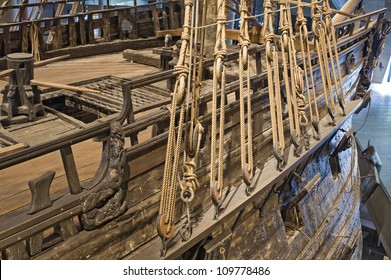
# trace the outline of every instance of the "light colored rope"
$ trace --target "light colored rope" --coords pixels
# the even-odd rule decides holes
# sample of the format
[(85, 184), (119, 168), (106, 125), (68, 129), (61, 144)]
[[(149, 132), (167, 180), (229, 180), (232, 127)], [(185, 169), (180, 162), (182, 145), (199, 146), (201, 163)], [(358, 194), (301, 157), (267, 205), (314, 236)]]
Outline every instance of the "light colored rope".
[[(239, 55), (239, 88), (240, 110), (241, 154), (241, 159), (242, 173), (247, 173), (242, 175), (248, 185), (252, 179), (253, 169), (253, 158), (252, 119), (250, 79), (250, 62), (248, 53), (248, 49), (250, 44), (250, 40), (248, 32), (248, 9), (246, 3), (246, 1), (242, 0), (240, 7), (240, 30), (238, 39), (240, 48)], [(244, 105), (245, 93), (244, 76), (246, 74), (247, 109), (247, 133), (246, 133), (245, 112), (245, 103)], [(246, 143), (246, 135), (247, 134), (247, 146)]]
[[(194, 28), (199, 29), (203, 29), (213, 27), (218, 25), (217, 21), (216, 23), (211, 23), (211, 24), (194, 27)], [(257, 14), (255, 15), (247, 16), (248, 19), (253, 19), (259, 17), (265, 16), (266, 19), (266, 12), (263, 13)], [(240, 16), (239, 18), (229, 20), (225, 20), (222, 22), (226, 24), (229, 23), (233, 23), (241, 20)], [(295, 6), (288, 7), (290, 8), (288, 9), (294, 9), (298, 7), (297, 5)], [(281, 11), (278, 9), (273, 12), (277, 12)]]
[[(168, 136), (166, 159), (163, 177), (161, 200), (159, 210), (159, 215), (165, 215), (164, 224), (167, 228), (160, 228), (161, 224), (158, 223), (158, 232), (163, 235), (162, 238), (173, 233), (175, 224), (175, 206), (180, 154), (182, 141), (182, 135), (185, 107), (184, 96), (186, 92), (186, 83), (189, 73), (189, 60), (188, 51), (190, 36), (190, 31), (192, 19), (192, 11), (193, 4), (191, 0), (185, 0), (185, 7), (184, 30), (182, 34), (182, 43), (177, 65), (174, 68), (177, 77), (172, 98)], [(177, 136), (176, 138), (175, 123), (176, 109), (179, 104), (181, 107), (179, 117)]]
[[(225, 8), (226, 2), (225, 0), (219, 0), (217, 4), (218, 10), (216, 34), (216, 40), (214, 48), (214, 56), (215, 56), (212, 87), (212, 118), (211, 141), (211, 160), (210, 183), (211, 192), (212, 196), (212, 200), (217, 209), (221, 202), (223, 185), (223, 167), (224, 139), (225, 109), (225, 85), (226, 81), (225, 72), (225, 66), (223, 61), (226, 56), (227, 52), (225, 36), (225, 30), (226, 12)], [(218, 170), (216, 170), (217, 126), (217, 88), (220, 84), (220, 109), (219, 132), (218, 163)], [(216, 183), (216, 173), (218, 177)]]

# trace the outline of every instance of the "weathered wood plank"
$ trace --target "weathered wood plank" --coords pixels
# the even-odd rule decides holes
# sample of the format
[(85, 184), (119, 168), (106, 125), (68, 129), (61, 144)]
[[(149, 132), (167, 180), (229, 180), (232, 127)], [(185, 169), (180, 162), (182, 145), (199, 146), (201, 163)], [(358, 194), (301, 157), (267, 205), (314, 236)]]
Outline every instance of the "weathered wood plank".
[(33, 256), (41, 252), (43, 247), (43, 232), (41, 232), (34, 235), (27, 239), (26, 243), (28, 252), (30, 256)]
[(53, 45), (54, 49), (61, 49), (63, 46), (63, 39), (62, 37), (63, 35), (61, 21), (59, 18), (57, 21), (56, 19), (56, 24), (54, 28), (55, 32)]
[(25, 24), (20, 27), (21, 29), (21, 41), (22, 39), (21, 47), (21, 51), (26, 53), (28, 52), (29, 42), (28, 26), (29, 25)]
[(27, 251), (23, 242), (19, 242), (15, 244), (11, 246), (10, 246), (2, 251), (2, 257), (3, 259), (12, 260), (19, 260), (28, 259), (29, 257)]
[(14, 144), (14, 145), (2, 148), (0, 148), (0, 156), (2, 156), (13, 153), (14, 152), (21, 150), (29, 146), (23, 143), (16, 143), (18, 144)]
[(154, 30), (156, 33), (156, 31), (160, 31), (161, 30), (160, 25), (158, 12), (155, 5), (152, 5), (151, 8)]
[(78, 17), (79, 21), (79, 35), (80, 43), (81, 45), (85, 45), (87, 42), (86, 33), (86, 29), (84, 16), (80, 16)]
[(71, 47), (75, 47), (77, 44), (76, 23), (75, 25), (75, 22), (74, 17), (70, 17), (72, 18), (69, 18), (68, 31), (68, 40), (69, 44)]
[(61, 148), (60, 151), (65, 171), (71, 195), (72, 194), (77, 194), (81, 192), (82, 191), (78, 174), (71, 146), (66, 146), (68, 147)]
[(110, 14), (108, 13), (104, 13), (103, 16), (103, 26), (102, 31), (103, 33), (103, 37), (106, 42), (110, 42), (111, 40), (110, 36), (111, 32), (110, 27)]
[(89, 15), (88, 16), (88, 43), (90, 44), (94, 44), (95, 42), (94, 28), (94, 24), (93, 15), (91, 14)]
[(72, 236), (76, 235), (78, 232), (72, 218), (69, 218), (62, 221), (60, 221), (56, 226), (55, 224), (54, 231), (59, 234), (64, 241), (66, 240)]

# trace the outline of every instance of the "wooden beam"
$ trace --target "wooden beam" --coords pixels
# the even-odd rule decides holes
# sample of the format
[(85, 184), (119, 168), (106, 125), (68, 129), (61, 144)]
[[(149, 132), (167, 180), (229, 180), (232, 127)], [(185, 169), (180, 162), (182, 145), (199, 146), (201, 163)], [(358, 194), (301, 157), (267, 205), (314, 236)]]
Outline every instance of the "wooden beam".
[(155, 36), (158, 38), (162, 38), (166, 36), (168, 34), (174, 36), (172, 37), (177, 37), (181, 36), (182, 32), (183, 32), (183, 28), (179, 28), (177, 29), (171, 30), (167, 30), (157, 31), (155, 32)]
[(0, 157), (23, 149), (29, 146), (23, 143), (19, 143), (14, 145), (6, 147), (0, 149)]
[(55, 88), (73, 91), (80, 92), (86, 92), (98, 94), (101, 92), (99, 91), (83, 87), (72, 86), (70, 85), (66, 85), (55, 83), (46, 82), (34, 80), (30, 80), (30, 84), (44, 87)]
[(61, 56), (48, 59), (37, 62), (34, 62), (34, 67), (40, 67), (48, 64), (54, 62), (62, 60), (69, 58), (70, 58), (70, 54), (65, 55)]
[(7, 76), (15, 71), (14, 69), (6, 69), (8, 70), (1, 71), (0, 74), (0, 78), (7, 77)]
[(78, 174), (71, 146), (68, 146), (61, 148), (60, 151), (68, 183), (71, 194), (77, 194), (81, 192), (82, 191)]

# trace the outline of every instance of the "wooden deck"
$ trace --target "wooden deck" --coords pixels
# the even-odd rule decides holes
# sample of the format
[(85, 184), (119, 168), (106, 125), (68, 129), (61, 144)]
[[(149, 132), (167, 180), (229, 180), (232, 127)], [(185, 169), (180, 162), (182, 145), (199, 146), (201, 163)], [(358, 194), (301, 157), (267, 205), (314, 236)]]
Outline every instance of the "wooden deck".
[[(74, 59), (53, 63), (44, 67), (40, 67), (35, 70), (35, 79), (50, 82), (68, 84), (103, 76), (111, 75), (124, 78), (130, 78), (158, 71), (157, 68), (129, 62), (122, 58), (122, 53), (116, 53), (114, 54), (102, 55), (78, 59)], [(31, 195), (28, 186), (28, 181), (41, 175), (48, 170), (56, 171), (56, 175), (51, 188), (52, 195), (55, 199), (56, 194), (67, 188), (67, 181), (64, 172), (61, 159), (60, 152), (54, 152), (47, 155), (1, 170), (0, 171), (0, 200), (2, 201), (0, 209), (0, 217), (8, 212), (30, 203)], [(81, 182), (93, 177), (98, 167), (101, 157), (101, 143), (90, 140), (73, 146), (73, 151)], [(5, 85), (6, 81), (0, 79), (0, 88)], [(39, 134), (44, 138), (48, 132), (40, 131)], [(21, 136), (25, 133), (20, 130)]]

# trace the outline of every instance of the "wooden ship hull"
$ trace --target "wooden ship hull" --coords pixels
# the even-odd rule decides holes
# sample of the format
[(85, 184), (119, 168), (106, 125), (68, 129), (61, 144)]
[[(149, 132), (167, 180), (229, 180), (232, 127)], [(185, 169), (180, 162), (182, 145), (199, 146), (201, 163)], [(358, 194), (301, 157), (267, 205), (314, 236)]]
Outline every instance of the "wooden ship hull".
[[(213, 87), (212, 68), (216, 60), (211, 58), (194, 65), (203, 65), (202, 89), (199, 98), (199, 121), (203, 127), (198, 140), (199, 149), (191, 164), (186, 166), (186, 158), (179, 157), (172, 165), (192, 167), (190, 171), (181, 167), (173, 175), (169, 208), (175, 213), (171, 230), (164, 221), (164, 181), (167, 176), (167, 163), (173, 159), (167, 155), (172, 137), (178, 137), (172, 142), (181, 143), (188, 141), (187, 129), (189, 125), (180, 121), (182, 114), (180, 107), (167, 106), (173, 98), (169, 97), (178, 73), (176, 68), (122, 82), (122, 88), (113, 90), (112, 81), (106, 76), (107, 94), (115, 95), (114, 101), (122, 98), (122, 102), (105, 103), (105, 95), (101, 99), (103, 118), (86, 122), (87, 118), (73, 119), (59, 109), (63, 104), (88, 112), (97, 96), (94, 92), (85, 96), (64, 90), (39, 93), (45, 108), (59, 120), (70, 123), (78, 128), (50, 139), (36, 139), (21, 149), (3, 153), (0, 159), (0, 167), (6, 175), (7, 168), (54, 151), (60, 151), (69, 190), (60, 192), (54, 199), (50, 198), (49, 189), (55, 175), (51, 169), (42, 170), (43, 175), (28, 182), (32, 193), (32, 202), (0, 216), (0, 247), (2, 259), (361, 259), (362, 239), (360, 216), (360, 175), (358, 165), (359, 156), (355, 142), (352, 116), (368, 104), (368, 79), (387, 35), (388, 21), (383, 21), (384, 9), (370, 14), (358, 16), (335, 25), (340, 67), (340, 81), (346, 98), (343, 102), (343, 109), (331, 115), (322, 89), (322, 66), (315, 51), (309, 51), (316, 92), (314, 102), (306, 105), (304, 110), (309, 119), (311, 106), (319, 108), (319, 120), (316, 129), (309, 123), (305, 125), (307, 137), (301, 151), (297, 151), (292, 141), (287, 107), (283, 112), (281, 129), (286, 145), (281, 156), (276, 156), (273, 132), (276, 128), (271, 111), (270, 94), (271, 79), (265, 66), (267, 44), (248, 46), (251, 93), (241, 99), (241, 85), (236, 61), (243, 55), (235, 48), (224, 57), (226, 68), (226, 85), (217, 90)], [(89, 139), (102, 142), (102, 155), (100, 164), (94, 176), (88, 180), (80, 181), (71, 146)], [(243, 175), (242, 118), (244, 110), (240, 106), (250, 98), (251, 103), (249, 107), (252, 131), (252, 153), (254, 164), (250, 180)], [(221, 195), (216, 195), (216, 185), (210, 183), (214, 162), (223, 166)], [(11, 127), (22, 125), (3, 118), (2, 135), (15, 140)], [(214, 136), (224, 135), (219, 154), (222, 158), (211, 160)], [(186, 187), (185, 173), (198, 182), (189, 196), (190, 187)], [(224, 109), (223, 129), (217, 132), (215, 121)], [(216, 110), (213, 104), (222, 100), (221, 88), (225, 89), (224, 105)], [(75, 85), (92, 89), (101, 80)], [(188, 146), (178, 145), (178, 155), (189, 154)], [(303, 55), (297, 55), (297, 64), (303, 66)], [(338, 97), (336, 83), (331, 92)], [(354, 100), (361, 94), (365, 99)], [(129, 138), (130, 146), (124, 144)], [(41, 120), (39, 115), (33, 122)], [(281, 88), (285, 86), (281, 78)]]

